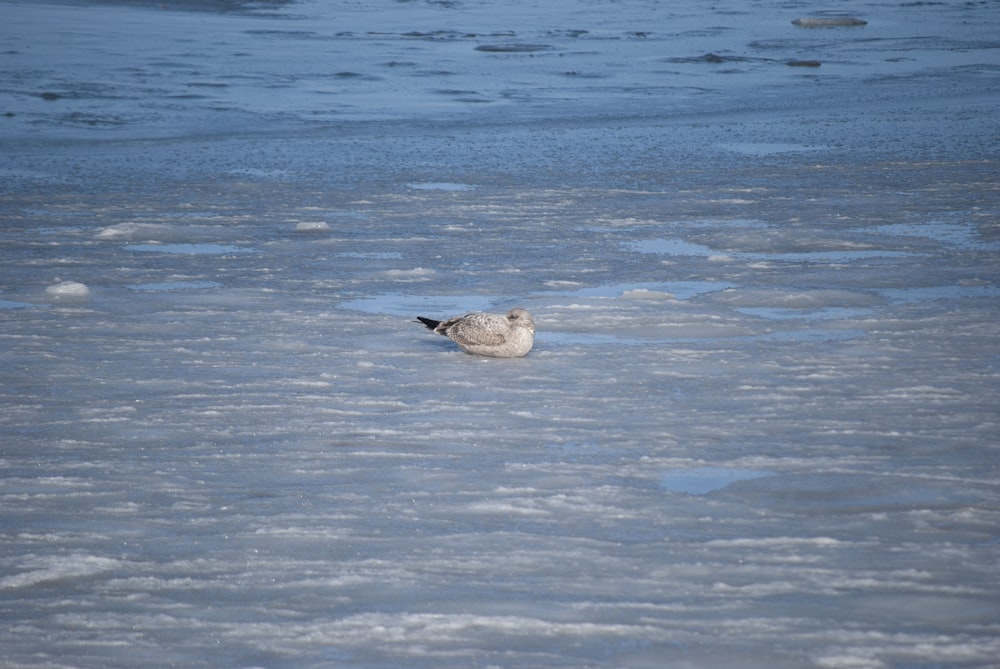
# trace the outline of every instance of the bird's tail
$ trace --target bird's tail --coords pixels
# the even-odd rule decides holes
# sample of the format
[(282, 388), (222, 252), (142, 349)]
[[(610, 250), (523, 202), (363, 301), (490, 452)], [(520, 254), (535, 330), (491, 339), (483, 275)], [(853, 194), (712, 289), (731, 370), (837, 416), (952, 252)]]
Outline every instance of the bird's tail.
[(435, 330), (441, 321), (439, 321), (423, 317), (418, 316), (416, 320), (424, 325), (431, 330)]

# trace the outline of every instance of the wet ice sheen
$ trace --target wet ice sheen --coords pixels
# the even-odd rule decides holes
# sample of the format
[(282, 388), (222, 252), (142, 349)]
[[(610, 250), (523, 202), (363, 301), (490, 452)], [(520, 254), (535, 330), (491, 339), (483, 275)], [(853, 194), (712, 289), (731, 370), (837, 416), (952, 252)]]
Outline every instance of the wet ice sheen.
[(841, 250), (812, 250), (801, 252), (773, 252), (765, 253), (755, 252), (725, 253), (714, 250), (709, 247), (679, 239), (656, 239), (629, 242), (628, 246), (640, 252), (684, 256), (700, 256), (721, 258), (732, 257), (754, 260), (764, 260), (788, 262), (828, 262), (835, 263), (853, 260), (903, 257), (916, 255), (910, 252), (887, 249)]
[[(386, 669), (673, 667), (798, 669), (996, 666), (1000, 493), (996, 480), (998, 271), (997, 123), (996, 19), (989, 3), (896, 3), (848, 7), (866, 26), (805, 30), (790, 23), (807, 13), (778, 2), (374, 2), (217, 3), (183, 0), (161, 4), (3, 2), (0, 145), (0, 655), (9, 667), (276, 667)], [(412, 318), (517, 307), (531, 311), (539, 334), (527, 358), (492, 360), (465, 355), (414, 326)], [(788, 68), (790, 60), (821, 61), (821, 67)]]
[(773, 472), (760, 471), (749, 469), (740, 469), (713, 467), (700, 467), (691, 469), (677, 470), (665, 473), (660, 480), (660, 484), (669, 491), (696, 494), (703, 494), (722, 489), (735, 482), (749, 480), (773, 475)]
[(16, 309), (37, 306), (31, 303), (8, 300), (0, 300), (0, 309)]
[(449, 182), (423, 182), (421, 183), (414, 183), (408, 184), (408, 187), (417, 190), (440, 191), (452, 192), (473, 190), (474, 186), (468, 184)]

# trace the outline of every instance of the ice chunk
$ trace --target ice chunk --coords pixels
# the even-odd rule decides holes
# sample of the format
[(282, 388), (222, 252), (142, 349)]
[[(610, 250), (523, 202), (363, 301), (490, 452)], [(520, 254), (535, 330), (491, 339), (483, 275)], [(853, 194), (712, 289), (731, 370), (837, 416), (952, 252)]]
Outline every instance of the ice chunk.
[(83, 283), (71, 281), (59, 281), (58, 283), (51, 285), (46, 288), (46, 293), (51, 297), (58, 299), (80, 299), (89, 297), (90, 293), (90, 289)]
[(331, 228), (328, 223), (324, 221), (303, 221), (296, 224), (295, 231), (300, 232), (322, 232), (327, 231)]

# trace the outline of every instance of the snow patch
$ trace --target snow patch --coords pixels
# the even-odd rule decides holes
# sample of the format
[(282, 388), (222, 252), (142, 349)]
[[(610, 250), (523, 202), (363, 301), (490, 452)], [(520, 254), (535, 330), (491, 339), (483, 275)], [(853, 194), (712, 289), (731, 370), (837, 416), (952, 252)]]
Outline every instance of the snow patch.
[(46, 288), (46, 294), (55, 299), (60, 300), (75, 300), (84, 299), (90, 296), (91, 292), (88, 286), (82, 283), (73, 281), (59, 281), (59, 282)]

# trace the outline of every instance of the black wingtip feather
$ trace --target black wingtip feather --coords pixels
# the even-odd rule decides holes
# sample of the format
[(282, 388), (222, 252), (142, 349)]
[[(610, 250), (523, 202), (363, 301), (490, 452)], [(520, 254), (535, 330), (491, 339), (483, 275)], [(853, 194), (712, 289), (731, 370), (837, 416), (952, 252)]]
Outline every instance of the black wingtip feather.
[(434, 330), (439, 325), (441, 321), (439, 321), (423, 317), (418, 316), (416, 320), (424, 325), (429, 329)]

